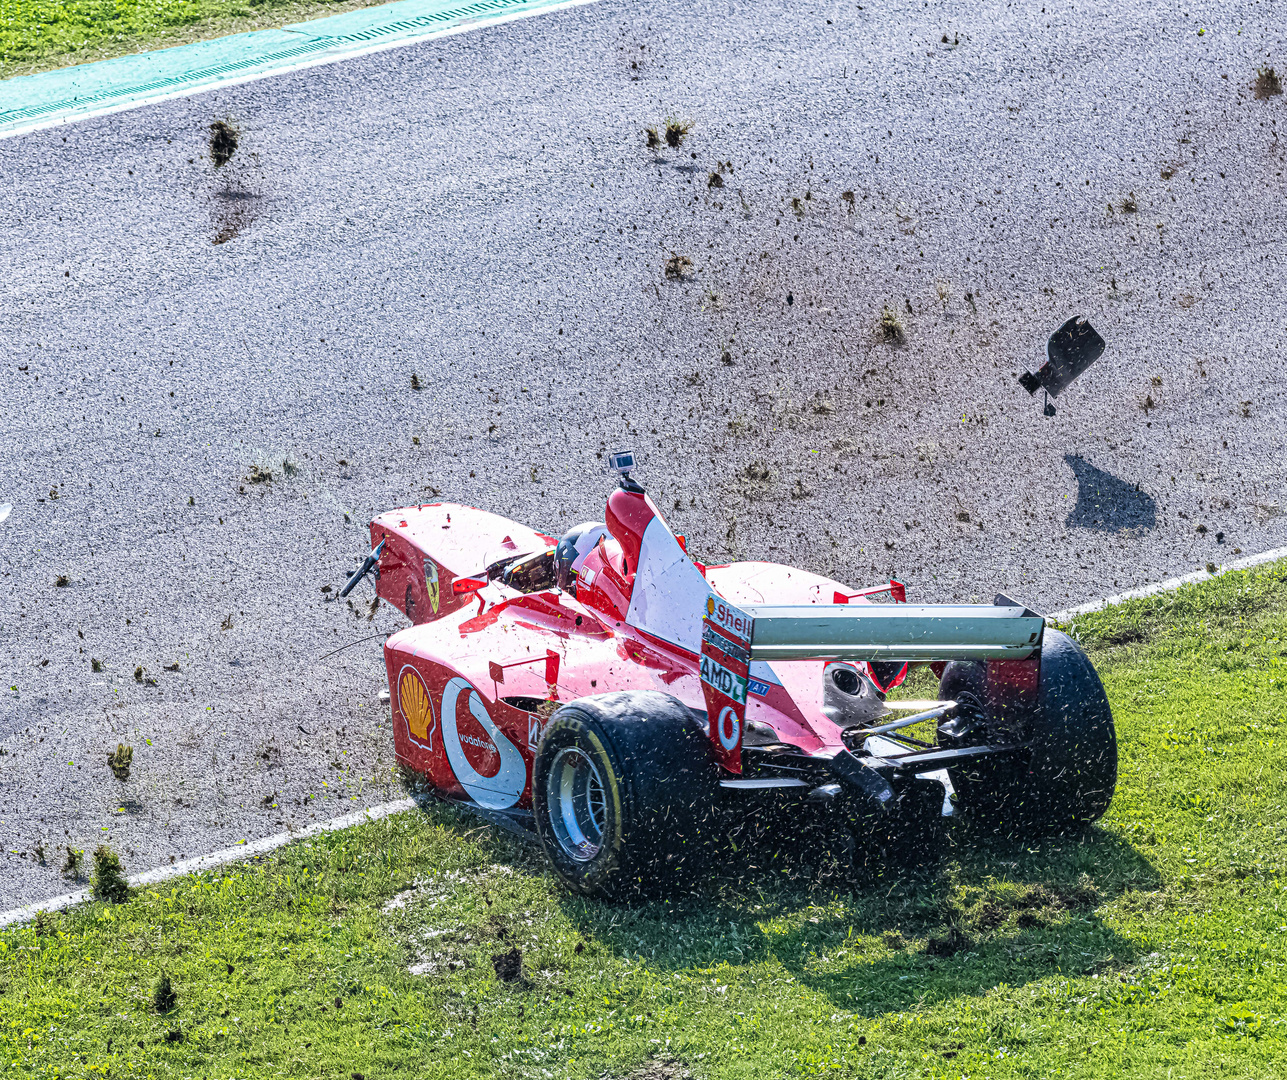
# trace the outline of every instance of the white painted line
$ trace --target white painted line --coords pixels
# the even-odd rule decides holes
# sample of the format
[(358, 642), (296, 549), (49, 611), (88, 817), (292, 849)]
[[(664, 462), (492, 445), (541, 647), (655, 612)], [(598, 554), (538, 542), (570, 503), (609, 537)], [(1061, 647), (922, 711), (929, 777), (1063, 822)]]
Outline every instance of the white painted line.
[(1067, 623), (1077, 616), (1098, 611), (1107, 607), (1177, 589), (1185, 585), (1209, 580), (1227, 573), (1246, 569), (1254, 566), (1287, 558), (1287, 547), (1281, 547), (1219, 566), (1215, 574), (1204, 571), (1200, 571), (1086, 603), (1048, 616), (1047, 621)]
[[(295, 832), (277, 834), (127, 877), (132, 887), (153, 885), (178, 877), (214, 868), (267, 853), (299, 840), (343, 829), (413, 809), (419, 804), (415, 799), (405, 798), (313, 824)], [(91, 900), (89, 887), (9, 911), (0, 914), (0, 928), (28, 921), (41, 912), (57, 912)]]
[[(521, 10), (496, 14), (448, 27), (427, 29), (422, 33), (405, 35), (390, 41), (376, 41), (369, 44), (350, 44), (290, 63), (191, 85), (185, 85), (116, 103), (106, 103), (70, 113), (58, 113), (46, 118), (0, 128), (0, 140), (91, 118), (113, 114), (227, 87), (237, 86), (264, 79), (413, 45), (432, 39), (449, 37), (474, 30), (597, 2), (597, 0), (550, 0), (531, 10)], [(307, 23), (281, 29), (292, 33)]]

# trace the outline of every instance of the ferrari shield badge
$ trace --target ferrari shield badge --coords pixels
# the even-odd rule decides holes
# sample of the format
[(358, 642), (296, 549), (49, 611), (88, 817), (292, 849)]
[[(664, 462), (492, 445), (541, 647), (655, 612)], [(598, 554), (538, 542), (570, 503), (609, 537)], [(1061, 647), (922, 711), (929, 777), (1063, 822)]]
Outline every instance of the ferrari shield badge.
[(430, 603), (432, 614), (437, 615), (439, 610), (440, 602), (440, 592), (438, 568), (435, 562), (430, 559), (425, 559), (425, 570), (426, 588)]

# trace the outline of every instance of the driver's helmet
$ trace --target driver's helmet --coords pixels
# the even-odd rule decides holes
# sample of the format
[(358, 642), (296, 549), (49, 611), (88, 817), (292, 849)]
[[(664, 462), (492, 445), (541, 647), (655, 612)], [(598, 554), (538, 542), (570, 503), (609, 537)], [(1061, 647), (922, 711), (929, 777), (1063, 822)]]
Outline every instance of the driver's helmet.
[(587, 522), (573, 528), (564, 534), (557, 544), (555, 551), (555, 583), (559, 589), (575, 595), (575, 590), (577, 575), (586, 557), (602, 537), (608, 534), (605, 524)]

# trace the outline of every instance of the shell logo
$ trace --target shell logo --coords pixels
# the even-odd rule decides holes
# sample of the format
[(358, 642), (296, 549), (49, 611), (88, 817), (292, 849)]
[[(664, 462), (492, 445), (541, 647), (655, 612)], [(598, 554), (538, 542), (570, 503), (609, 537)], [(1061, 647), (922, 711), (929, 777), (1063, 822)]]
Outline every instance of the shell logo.
[(398, 703), (412, 741), (428, 749), (433, 749), (432, 736), (436, 724), (429, 692), (418, 672), (409, 665), (403, 668), (398, 680)]
[(715, 602), (713, 597), (708, 596), (706, 606), (707, 616), (713, 618), (715, 610)]

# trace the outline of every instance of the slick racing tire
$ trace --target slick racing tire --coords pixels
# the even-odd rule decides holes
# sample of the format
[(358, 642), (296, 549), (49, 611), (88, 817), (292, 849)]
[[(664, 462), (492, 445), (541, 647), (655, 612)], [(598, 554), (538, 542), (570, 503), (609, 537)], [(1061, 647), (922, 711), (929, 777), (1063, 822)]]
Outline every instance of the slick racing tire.
[(987, 701), (985, 690), (986, 665), (976, 662), (948, 663), (940, 682), (940, 698), (963, 703), (957, 719), (939, 725), (939, 743), (946, 748), (1017, 742), (1028, 742), (1031, 751), (1013, 756), (999, 755), (947, 767), (962, 810), (969, 816), (1007, 834), (1037, 831), (1065, 833), (1101, 818), (1112, 800), (1117, 776), (1117, 752), (1113, 719), (1103, 685), (1085, 653), (1072, 639), (1057, 630), (1044, 631), (1036, 704), (1002, 719)]
[(537, 834), (553, 869), (566, 885), (579, 893), (609, 899), (652, 894), (683, 882), (696, 868), (704, 823), (713, 809), (718, 791), (717, 769), (706, 738), (689, 709), (673, 697), (655, 691), (627, 691), (582, 698), (561, 707), (552, 715), (541, 737), (533, 769), (533, 808)]

